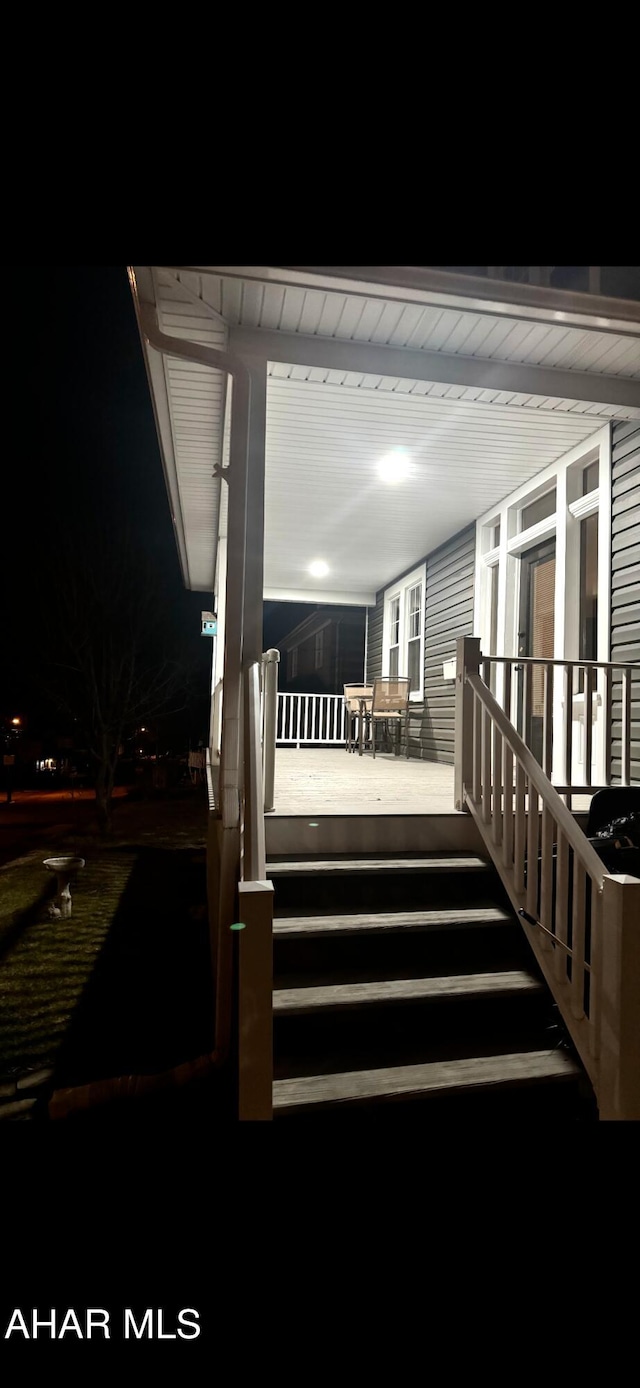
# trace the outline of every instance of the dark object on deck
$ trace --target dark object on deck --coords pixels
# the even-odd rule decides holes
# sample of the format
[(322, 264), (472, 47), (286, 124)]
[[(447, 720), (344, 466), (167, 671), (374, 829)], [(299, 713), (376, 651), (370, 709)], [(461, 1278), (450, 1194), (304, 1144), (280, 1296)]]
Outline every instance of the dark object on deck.
[(586, 833), (609, 873), (640, 877), (640, 787), (625, 787), (606, 788), (593, 796), (586, 829)]
[[(631, 817), (636, 821), (636, 833), (640, 812), (640, 787), (621, 786), (607, 788), (596, 793), (592, 799), (585, 833), (588, 838), (593, 838), (616, 820)], [(640, 847), (640, 839), (634, 838), (634, 843)]]

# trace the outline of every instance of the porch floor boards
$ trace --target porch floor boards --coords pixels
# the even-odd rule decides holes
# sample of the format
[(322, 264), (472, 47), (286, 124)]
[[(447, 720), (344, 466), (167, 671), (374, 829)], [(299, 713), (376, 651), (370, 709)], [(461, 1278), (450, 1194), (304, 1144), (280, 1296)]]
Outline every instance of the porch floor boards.
[(369, 751), (360, 757), (341, 748), (277, 748), (275, 764), (275, 815), (319, 814), (323, 815), (422, 814), (454, 814), (454, 767), (386, 753), (377, 753), (375, 761)]
[[(268, 818), (311, 814), (324, 815), (455, 815), (453, 766), (379, 752), (374, 760), (371, 753), (348, 753), (342, 748), (276, 748), (275, 769), (275, 810)], [(591, 797), (574, 794), (572, 809), (576, 812), (588, 811)]]

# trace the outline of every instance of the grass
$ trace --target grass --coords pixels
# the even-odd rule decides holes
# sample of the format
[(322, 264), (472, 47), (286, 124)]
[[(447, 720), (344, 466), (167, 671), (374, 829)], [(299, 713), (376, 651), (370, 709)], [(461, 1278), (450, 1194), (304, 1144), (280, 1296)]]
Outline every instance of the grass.
[[(32, 1070), (53, 1069), (56, 1088), (124, 1074), (151, 1072), (173, 1066), (211, 1048), (211, 1007), (204, 841), (207, 809), (200, 795), (162, 802), (119, 804), (112, 840), (98, 839), (88, 818), (75, 822), (64, 835), (52, 831), (50, 844), (0, 868), (0, 1080), (12, 1080)], [(87, 863), (72, 885), (73, 913), (68, 920), (49, 919), (47, 909), (54, 887), (41, 859), (54, 851), (81, 852)]]
[(45, 881), (45, 870), (41, 868), (40, 860), (33, 856), (0, 870), (0, 960), (9, 950), (15, 938), (21, 931), (24, 920), (44, 906), (51, 884)]

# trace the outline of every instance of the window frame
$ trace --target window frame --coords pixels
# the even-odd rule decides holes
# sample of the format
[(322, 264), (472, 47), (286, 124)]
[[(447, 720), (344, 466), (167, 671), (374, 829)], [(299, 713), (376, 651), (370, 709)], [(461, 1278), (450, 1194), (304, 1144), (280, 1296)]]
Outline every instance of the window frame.
[[(498, 565), (497, 655), (516, 658), (518, 649), (518, 618), (523, 552), (546, 539), (556, 537), (557, 553), (554, 640), (554, 659), (579, 662), (580, 617), (580, 521), (589, 515), (598, 513), (598, 561), (597, 657), (602, 663), (610, 660), (611, 608), (611, 424), (607, 424), (503, 499), (502, 503), (476, 520), (476, 575), (474, 605), (474, 630), (480, 637), (482, 650), (487, 649), (490, 633), (491, 568)], [(520, 529), (522, 511), (530, 503), (556, 486), (556, 511), (524, 531)], [(587, 467), (598, 461), (598, 486), (583, 495), (583, 479)], [(597, 750), (600, 782), (604, 783), (604, 737), (598, 734)], [(554, 739), (554, 777), (559, 773), (555, 763), (561, 756), (560, 739)], [(503, 672), (498, 665), (496, 697), (502, 700)], [(493, 547), (496, 520), (501, 520), (500, 545)], [(596, 693), (603, 698), (601, 670), (596, 680)], [(554, 719), (558, 712), (554, 701)]]
[[(424, 697), (424, 652), (425, 630), (426, 588), (426, 561), (384, 589), (383, 601), (382, 675), (387, 678), (389, 674), (391, 650), (396, 648), (391, 642), (392, 628), (392, 604), (399, 599), (398, 644), (398, 676), (408, 676), (409, 643), (419, 639), (419, 664), (420, 678), (418, 687), (410, 691), (410, 702), (422, 702)], [(419, 584), (421, 588), (421, 594), (419, 631), (416, 637), (410, 637), (409, 604), (410, 594)]]

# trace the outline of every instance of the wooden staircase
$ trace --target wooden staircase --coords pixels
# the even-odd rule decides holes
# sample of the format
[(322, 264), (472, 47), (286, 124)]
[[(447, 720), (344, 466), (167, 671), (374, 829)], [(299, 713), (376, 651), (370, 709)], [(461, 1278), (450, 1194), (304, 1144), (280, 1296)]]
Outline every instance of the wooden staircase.
[(267, 869), (275, 888), (274, 953), (274, 1118), (397, 1118), (404, 1114), (442, 1121), (460, 1118), (588, 1120), (596, 1116), (591, 1090), (578, 1061), (568, 1047), (553, 1002), (492, 865), (472, 853), (413, 853), (385, 857), (376, 855), (272, 859)]

